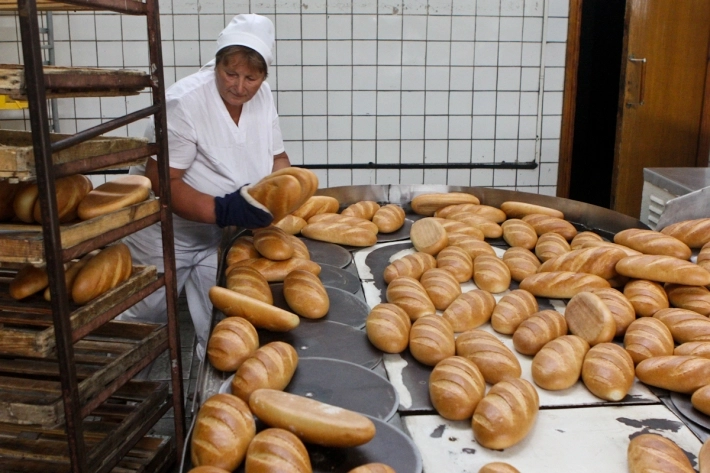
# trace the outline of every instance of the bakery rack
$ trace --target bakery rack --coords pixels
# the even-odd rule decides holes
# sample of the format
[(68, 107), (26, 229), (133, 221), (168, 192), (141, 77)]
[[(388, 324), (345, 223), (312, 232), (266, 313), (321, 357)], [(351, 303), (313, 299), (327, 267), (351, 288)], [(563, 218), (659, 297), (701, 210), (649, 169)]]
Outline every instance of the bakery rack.
[[(1, 65), (0, 93), (28, 102), (31, 134), (1, 133), (0, 178), (14, 181), (37, 180), (42, 226), (6, 225), (0, 232), (0, 267), (0, 410), (0, 461), (3, 471), (65, 471), (74, 473), (120, 471), (166, 471), (183, 452), (185, 439), (181, 358), (177, 314), (177, 298), (168, 165), (164, 87), (158, 0), (75, 0), (60, 2), (49, 0), (0, 0), (0, 11), (15, 11), (19, 16), (24, 66)], [(146, 17), (150, 63), (149, 72), (43, 66), (38, 11), (103, 10)], [(157, 156), (160, 184), (155, 198), (112, 214), (75, 225), (59, 225), (54, 181), (62, 176), (129, 164), (153, 155)], [(134, 267), (132, 278), (84, 306), (75, 306), (68, 298), (62, 264), (157, 222), (161, 222), (165, 273), (158, 274), (155, 267)], [(46, 101), (52, 97), (133, 95), (148, 87), (153, 105), (71, 135), (51, 135)], [(46, 264), (52, 302), (34, 296), (19, 303), (9, 299), (6, 284), (19, 264), (40, 261)], [(164, 286), (169, 319), (166, 325), (112, 321), (117, 314)], [(105, 138), (100, 135), (149, 116), (153, 119), (156, 132), (155, 144), (135, 139)], [(170, 360), (171, 384), (133, 380), (136, 374), (167, 350)], [(172, 407), (175, 421), (175, 437), (169, 438), (146, 435), (154, 424)]]

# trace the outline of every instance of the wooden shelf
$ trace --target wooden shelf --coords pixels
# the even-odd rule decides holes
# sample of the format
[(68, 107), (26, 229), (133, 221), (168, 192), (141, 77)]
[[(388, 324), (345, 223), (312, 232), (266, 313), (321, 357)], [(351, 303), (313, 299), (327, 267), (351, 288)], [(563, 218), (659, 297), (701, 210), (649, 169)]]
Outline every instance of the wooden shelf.
[[(80, 0), (68, 1), (36, 0), (36, 7), (37, 11), (66, 11), (89, 10), (107, 10), (129, 14), (146, 14), (146, 6), (143, 2), (134, 0)], [(18, 12), (18, 4), (17, 0), (0, 0), (0, 12)]]

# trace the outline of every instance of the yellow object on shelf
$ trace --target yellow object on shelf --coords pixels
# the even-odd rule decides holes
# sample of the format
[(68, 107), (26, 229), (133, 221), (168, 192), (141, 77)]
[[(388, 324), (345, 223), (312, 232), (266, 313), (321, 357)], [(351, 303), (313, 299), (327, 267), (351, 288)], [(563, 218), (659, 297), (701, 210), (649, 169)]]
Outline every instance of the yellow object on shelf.
[(28, 101), (17, 101), (12, 99), (6, 95), (0, 95), (0, 110), (11, 110), (24, 109), (28, 108)]

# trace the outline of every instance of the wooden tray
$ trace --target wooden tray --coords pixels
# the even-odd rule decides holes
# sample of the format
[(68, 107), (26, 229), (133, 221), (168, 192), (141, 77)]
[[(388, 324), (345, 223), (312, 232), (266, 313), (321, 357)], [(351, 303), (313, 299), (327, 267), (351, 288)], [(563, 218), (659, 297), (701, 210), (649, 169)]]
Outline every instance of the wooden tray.
[[(91, 239), (105, 234), (109, 231), (118, 229), (143, 218), (158, 213), (160, 209), (159, 199), (151, 198), (149, 200), (85, 221), (81, 221), (60, 226), (62, 248), (67, 249)], [(44, 262), (44, 240), (41, 225), (34, 225), (0, 224), (0, 260), (9, 263), (39, 263)]]
[[(10, 355), (42, 358), (54, 356), (55, 340), (55, 329), (53, 323), (51, 304), (38, 295), (33, 296), (27, 300), (15, 301), (9, 297), (7, 284), (0, 283), (0, 355)], [(83, 306), (73, 306), (70, 323), (73, 330), (83, 327), (119, 303), (158, 279), (156, 266), (134, 266), (132, 277)]]
[[(38, 11), (66, 11), (89, 10), (106, 10), (134, 14), (144, 14), (146, 7), (142, 2), (134, 0), (124, 0), (120, 6), (119, 2), (111, 1), (95, 1), (91, 3), (74, 4), (70, 3), (51, 0), (36, 0), (36, 7)], [(5, 12), (18, 10), (17, 0), (0, 0), (0, 11)]]
[[(74, 345), (76, 370), (80, 402), (84, 404), (120, 376), (125, 374), (139, 362), (144, 361), (167, 348), (167, 329), (165, 325), (122, 322), (110, 322)], [(19, 357), (1, 356), (0, 361), (0, 422), (28, 425), (56, 426), (63, 422), (64, 412), (58, 362), (55, 358), (36, 359)]]
[[(10, 178), (25, 181), (35, 178), (33, 142), (31, 132), (24, 131), (4, 130), (0, 129), (0, 178)], [(71, 162), (92, 157), (138, 148), (148, 144), (148, 140), (144, 138), (102, 137), (93, 138), (53, 154), (53, 163), (58, 164)], [(69, 137), (73, 135), (51, 133), (49, 139), (53, 142)], [(120, 167), (124, 167), (128, 164), (124, 164)]]

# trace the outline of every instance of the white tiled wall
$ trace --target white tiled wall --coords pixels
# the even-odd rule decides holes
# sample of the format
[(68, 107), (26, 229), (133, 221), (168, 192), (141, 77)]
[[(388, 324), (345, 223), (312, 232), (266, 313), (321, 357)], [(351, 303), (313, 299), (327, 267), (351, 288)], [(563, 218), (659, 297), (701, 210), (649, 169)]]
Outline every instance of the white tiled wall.
[[(294, 164), (346, 165), (351, 164), (448, 164), (537, 163), (536, 169), (318, 169), (322, 186), (399, 183), (491, 186), (554, 195), (556, 189), (569, 0), (248, 0), (160, 0), (164, 71), (167, 86), (193, 72), (213, 57), (216, 36), (234, 14), (248, 12), (268, 15), (275, 23), (277, 41), (275, 62), (268, 79), (276, 98), (288, 154)], [(116, 67), (145, 69), (148, 62), (145, 18), (100, 12), (53, 14), (57, 65)], [(74, 132), (149, 105), (149, 94), (128, 97), (59, 99), (60, 131)], [(20, 63), (19, 29), (14, 16), (0, 16), (0, 63)], [(22, 112), (0, 111), (0, 127), (26, 128)], [(145, 123), (138, 123), (114, 132), (119, 135), (142, 136)]]

